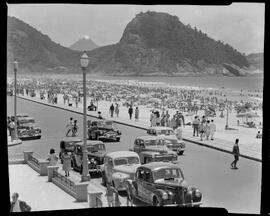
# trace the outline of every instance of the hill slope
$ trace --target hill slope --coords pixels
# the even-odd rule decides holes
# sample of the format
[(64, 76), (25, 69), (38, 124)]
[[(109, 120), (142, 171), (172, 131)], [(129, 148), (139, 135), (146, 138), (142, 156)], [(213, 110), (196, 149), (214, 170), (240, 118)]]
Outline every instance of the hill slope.
[(249, 54), (247, 57), (247, 59), (251, 67), (252, 67), (256, 70), (258, 70), (263, 71), (264, 69), (264, 54), (262, 53), (251, 53), (253, 54)]

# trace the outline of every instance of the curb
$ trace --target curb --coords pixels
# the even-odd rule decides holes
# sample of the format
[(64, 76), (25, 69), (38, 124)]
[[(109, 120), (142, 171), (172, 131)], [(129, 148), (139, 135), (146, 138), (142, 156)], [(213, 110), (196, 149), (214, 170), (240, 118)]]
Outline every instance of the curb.
[[(60, 106), (45, 103), (33, 100), (19, 96), (16, 96), (22, 99), (26, 100), (40, 104), (56, 108), (71, 112), (79, 114), (84, 114), (78, 111), (70, 110), (68, 108), (58, 107)], [(183, 140), (199, 145), (217, 150), (223, 152), (227, 153), (232, 154), (232, 152), (218, 147), (213, 146), (203, 143), (197, 141), (191, 140), (184, 138), (183, 139)], [(116, 121), (118, 120), (112, 120), (115, 122), (118, 124), (119, 124), (135, 128), (143, 130), (147, 130), (148, 129), (142, 126), (130, 125), (132, 124)], [(262, 162), (262, 160), (254, 157), (240, 154), (239, 156), (248, 159), (253, 160), (258, 162)], [(87, 116), (95, 118), (99, 118), (98, 117), (90, 114), (87, 114)]]
[(13, 144), (9, 144), (8, 142), (8, 147), (22, 144), (22, 141), (20, 141)]

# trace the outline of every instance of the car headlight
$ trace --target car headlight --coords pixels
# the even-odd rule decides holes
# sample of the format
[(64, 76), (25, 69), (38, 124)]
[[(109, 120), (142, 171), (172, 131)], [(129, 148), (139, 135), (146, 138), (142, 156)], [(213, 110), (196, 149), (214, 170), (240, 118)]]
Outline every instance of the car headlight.
[(197, 188), (195, 191), (195, 196), (197, 197), (201, 197), (201, 193)]
[(162, 195), (162, 199), (167, 200), (168, 199), (168, 195), (165, 191)]

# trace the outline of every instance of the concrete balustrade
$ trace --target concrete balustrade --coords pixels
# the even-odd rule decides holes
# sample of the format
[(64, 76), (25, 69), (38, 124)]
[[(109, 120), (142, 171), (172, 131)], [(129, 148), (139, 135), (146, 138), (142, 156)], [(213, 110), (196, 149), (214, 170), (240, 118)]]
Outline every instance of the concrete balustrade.
[(76, 193), (76, 200), (79, 202), (83, 202), (87, 201), (87, 189), (89, 182), (81, 182), (79, 183), (75, 183)]
[(47, 166), (47, 172), (48, 178), (48, 182), (52, 182), (53, 175), (53, 171), (58, 171), (59, 167), (57, 166)]
[(49, 161), (45, 159), (39, 159), (39, 162), (40, 172), (39, 172), (41, 176), (46, 176), (48, 172), (47, 169), (48, 164), (49, 166)]
[(25, 151), (23, 152), (24, 156), (24, 161), (26, 164), (28, 160), (29, 161), (33, 154), (33, 151), (29, 150), (30, 151)]
[(102, 207), (103, 205), (101, 197), (101, 195), (104, 193), (96, 187), (92, 187), (94, 186), (89, 184), (87, 190), (88, 188), (88, 196), (89, 208), (93, 208)]

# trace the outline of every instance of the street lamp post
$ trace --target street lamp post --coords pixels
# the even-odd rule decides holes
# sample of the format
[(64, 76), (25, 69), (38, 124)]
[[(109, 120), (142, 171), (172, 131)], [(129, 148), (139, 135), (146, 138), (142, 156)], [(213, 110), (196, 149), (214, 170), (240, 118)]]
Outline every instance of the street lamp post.
[(14, 64), (14, 121), (15, 125), (14, 130), (14, 140), (15, 140), (19, 139), (17, 137), (17, 75), (18, 63), (15, 59)]
[(82, 182), (89, 181), (90, 179), (90, 177), (88, 168), (87, 147), (86, 149), (87, 139), (87, 133), (86, 108), (86, 71), (89, 61), (86, 51), (84, 51), (83, 55), (82, 55), (80, 60), (82, 72), (83, 72), (83, 98), (84, 96), (83, 103), (83, 145), (83, 167), (81, 179)]

